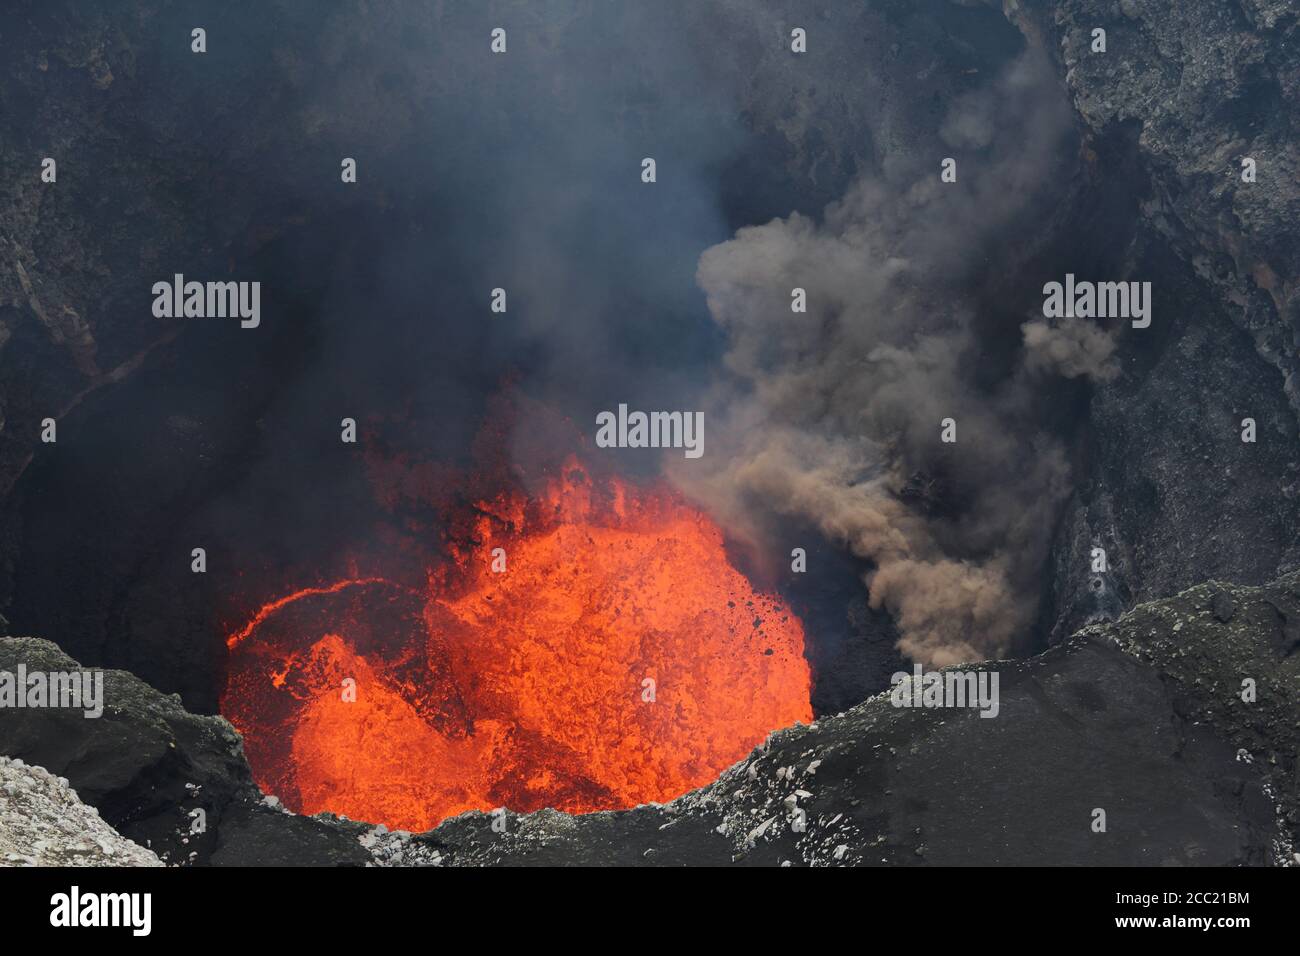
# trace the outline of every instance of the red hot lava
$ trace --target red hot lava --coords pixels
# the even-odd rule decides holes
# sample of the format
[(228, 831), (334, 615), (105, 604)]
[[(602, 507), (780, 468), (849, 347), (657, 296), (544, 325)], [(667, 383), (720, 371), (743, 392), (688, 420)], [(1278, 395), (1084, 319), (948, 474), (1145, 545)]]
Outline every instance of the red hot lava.
[(720, 529), (665, 486), (646, 489), (615, 479), (598, 485), (572, 460), (531, 500), (513, 491), (476, 504), (470, 546), (452, 550), (449, 562), (428, 572), (425, 586), (413, 589), (380, 577), (360, 577), (293, 592), (265, 605), (227, 639), (231, 660), (221, 709), (243, 735), (257, 783), (300, 813), (327, 811), (418, 832), (469, 809), (596, 811), (667, 800), (711, 781), (778, 727), (812, 719), (802, 624), (777, 597), (759, 592), (728, 562)]

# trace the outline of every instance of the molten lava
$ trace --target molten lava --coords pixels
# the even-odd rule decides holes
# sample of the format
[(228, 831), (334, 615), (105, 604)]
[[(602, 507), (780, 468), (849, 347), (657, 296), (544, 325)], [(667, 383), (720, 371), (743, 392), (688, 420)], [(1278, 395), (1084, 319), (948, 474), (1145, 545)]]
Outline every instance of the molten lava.
[(712, 780), (778, 727), (812, 719), (801, 623), (777, 598), (757, 592), (727, 559), (720, 530), (709, 518), (664, 488), (647, 490), (615, 479), (598, 485), (573, 461), (531, 500), (513, 491), (476, 503), (466, 540), (416, 588), (373, 575), (292, 592), (265, 605), (227, 639), (232, 654), (222, 712), (240, 729), (257, 782), (299, 813), (332, 812), (413, 831), (428, 829), (450, 815), (471, 809), (595, 811), (670, 799)]

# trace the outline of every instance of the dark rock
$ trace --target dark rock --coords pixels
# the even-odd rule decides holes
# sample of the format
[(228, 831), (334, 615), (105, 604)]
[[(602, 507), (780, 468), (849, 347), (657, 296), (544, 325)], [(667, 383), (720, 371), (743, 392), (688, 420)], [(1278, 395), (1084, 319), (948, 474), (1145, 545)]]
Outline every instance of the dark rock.
[(1211, 609), (1214, 615), (1220, 622), (1227, 623), (1232, 619), (1236, 609), (1235, 601), (1228, 592), (1221, 591), (1215, 594), (1211, 600)]
[[(1169, 600), (1140, 606), (1116, 622), (1093, 626), (1037, 658), (993, 665), (1001, 676), (999, 717), (983, 720), (970, 711), (895, 709), (884, 695), (814, 725), (783, 730), (709, 787), (662, 806), (574, 817), (549, 811), (510, 819), (506, 834), (493, 833), (487, 814), (466, 814), (410, 841), (395, 859), (446, 864), (799, 864), (1082, 864), (1147, 865), (1289, 863), (1300, 829), (1294, 780), (1300, 746), (1300, 663), (1281, 657), (1272, 639), (1277, 619), (1272, 603), (1300, 582), (1294, 575), (1261, 589), (1202, 585)], [(1207, 608), (1213, 593), (1229, 595), (1238, 607), (1227, 633)], [(795, 834), (786, 800), (799, 789), (808, 831)], [(1250, 705), (1239, 697), (1245, 675), (1256, 680), (1258, 698)], [(1089, 813), (1107, 808), (1107, 833), (1092, 833)]]
[[(84, 802), (94, 806), (122, 835), (154, 851), (167, 864), (221, 862), (255, 864), (282, 859), (278, 849), (290, 841), (297, 856), (313, 862), (355, 863), (364, 860), (353, 834), (343, 828), (318, 826), (309, 821), (256, 807), (263, 798), (253, 782), (238, 734), (223, 717), (192, 715), (181, 706), (179, 698), (161, 694), (128, 672), (104, 670), (104, 713), (98, 718), (86, 718), (82, 711), (56, 708), (0, 709), (0, 754), (18, 758), (66, 778)], [(31, 638), (4, 638), (0, 640), (0, 670), (12, 671), (22, 662), (31, 671), (78, 671), (80, 666), (51, 643)], [(205, 813), (206, 832), (192, 833), (194, 810)], [(277, 842), (274, 832), (288, 834)]]
[[(1262, 588), (1204, 584), (1171, 599), (1141, 605), (1115, 622), (1093, 625), (1036, 658), (981, 665), (999, 674), (999, 714), (986, 720), (970, 709), (896, 709), (884, 693), (833, 717), (780, 731), (711, 785), (663, 805), (575, 816), (549, 810), (523, 816), (507, 813), (505, 833), (494, 831), (489, 813), (469, 812), (416, 837), (335, 818), (293, 816), (261, 798), (252, 785), (236, 734), (222, 718), (193, 716), (126, 673), (107, 674), (109, 708), (99, 721), (57, 711), (0, 711), (0, 751), (62, 774), (125, 835), (152, 845), (173, 862), (194, 851), (195, 862), (216, 864), (551, 865), (829, 865), (924, 864), (1261, 865), (1288, 862), (1300, 832), (1296, 773), (1300, 736), (1300, 658), (1278, 643), (1300, 573)], [(47, 641), (0, 640), (0, 664), (58, 669), (76, 666)], [(192, 844), (183, 843), (189, 807), (208, 809), (210, 831)], [(1224, 622), (1211, 610), (1219, 597), (1232, 601), (1236, 611)], [(1095, 808), (1107, 810), (1106, 833), (1090, 828)], [(804, 832), (793, 826), (796, 806), (807, 814)], [(1254, 682), (1254, 700), (1241, 697), (1246, 678)]]
[(217, 866), (317, 866), (366, 865), (372, 858), (357, 838), (370, 827), (344, 822), (326, 815), (318, 818), (294, 815), (283, 810), (240, 802), (230, 810), (218, 833), (218, 845), (207, 862)]
[[(896, 710), (883, 695), (816, 725), (785, 730), (710, 787), (664, 806), (577, 817), (548, 812), (511, 818), (506, 834), (495, 834), (485, 814), (466, 814), (413, 841), (413, 847), (436, 848), (440, 862), (460, 865), (573, 863), (611, 865), (692, 863), (758, 865), (1082, 864), (1095, 865), (1259, 865), (1278, 861), (1273, 805), (1260, 766), (1238, 760), (1238, 747), (1215, 728), (1184, 717), (1180, 693), (1153, 668), (1110, 646), (1101, 632), (1083, 635), (1030, 661), (1000, 664), (1002, 712), (990, 720), (969, 712)], [(795, 833), (787, 798), (801, 790), (808, 831)], [(1107, 833), (1091, 832), (1092, 809), (1107, 809)], [(642, 856), (650, 845), (657, 851), (652, 862)]]
[[(1086, 590), (1085, 543), (1107, 539), (1121, 606), (1170, 595), (1212, 577), (1259, 585), (1300, 565), (1300, 499), (1295, 451), (1300, 410), (1300, 274), (1300, 157), (1294, 132), (1300, 122), (1300, 25), (1292, 3), (1262, 0), (1207, 5), (1165, 0), (1059, 0), (1053, 3), (1004, 5), (1027, 39), (1055, 56), (1085, 133), (1085, 149), (1101, 154), (1108, 144), (1125, 143), (1138, 184), (1138, 222), (1126, 252), (1128, 278), (1153, 281), (1153, 326), (1123, 333), (1124, 374), (1096, 390), (1079, 443), (1080, 470), (1056, 540), (1045, 625), (1058, 641), (1089, 621), (1114, 617), (1114, 607), (1098, 607)], [(1107, 189), (1123, 188), (1116, 156), (1106, 153)], [(1256, 183), (1242, 182), (1240, 161), (1249, 156), (1259, 163)], [(1090, 52), (1091, 31), (1099, 26), (1107, 31), (1107, 53)], [(1248, 416), (1257, 422), (1257, 443), (1241, 442), (1241, 421)]]
[(1281, 599), (1269, 602), (1276, 613), (1277, 625), (1275, 632), (1275, 643), (1282, 657), (1289, 657), (1300, 648), (1300, 604), (1292, 600)]

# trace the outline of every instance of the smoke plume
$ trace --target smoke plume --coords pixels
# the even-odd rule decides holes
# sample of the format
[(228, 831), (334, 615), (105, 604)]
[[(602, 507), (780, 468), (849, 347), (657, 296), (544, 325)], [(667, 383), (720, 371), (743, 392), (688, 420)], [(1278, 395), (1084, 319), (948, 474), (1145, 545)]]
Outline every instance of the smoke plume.
[[(942, 151), (925, 163), (884, 160), (816, 221), (798, 214), (746, 229), (702, 254), (697, 273), (713, 317), (729, 337), (725, 371), (708, 400), (711, 452), (699, 463), (670, 463), (675, 480), (741, 533), (761, 537), (765, 514), (805, 519), (873, 565), (866, 577), (872, 606), (889, 610), (901, 631), (900, 650), (926, 665), (941, 666), (1002, 656), (1035, 618), (1040, 573), (1057, 507), (1069, 491), (1069, 470), (1061, 442), (1044, 426), (1037, 387), (1046, 371), (1071, 375), (1104, 372), (1109, 348), (1100, 338), (1030, 326), (1018, 335), (1025, 313), (987, 299), (1017, 264), (1017, 253), (1070, 174), (1070, 112), (1044, 60), (1026, 52), (986, 86), (954, 101), (937, 129)], [(941, 182), (940, 159), (957, 158), (957, 183)], [(794, 288), (807, 290), (807, 313), (791, 311)], [(941, 421), (955, 420), (956, 443), (941, 442)]]

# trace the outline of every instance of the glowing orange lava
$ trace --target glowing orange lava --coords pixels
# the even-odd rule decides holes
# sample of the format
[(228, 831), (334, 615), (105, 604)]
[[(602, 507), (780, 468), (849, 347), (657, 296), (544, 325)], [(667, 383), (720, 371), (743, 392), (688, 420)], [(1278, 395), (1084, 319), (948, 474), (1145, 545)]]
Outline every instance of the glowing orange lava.
[(332, 812), (417, 832), (467, 809), (594, 811), (667, 800), (711, 781), (779, 727), (812, 719), (801, 623), (778, 598), (757, 592), (727, 560), (721, 532), (709, 518), (664, 488), (647, 490), (614, 479), (599, 487), (573, 461), (532, 500), (512, 492), (476, 504), (471, 540), (415, 590), (378, 577), (359, 577), (298, 591), (265, 605), (227, 639), (232, 652), (222, 711), (245, 736), (246, 751), (258, 783), (299, 813)]

